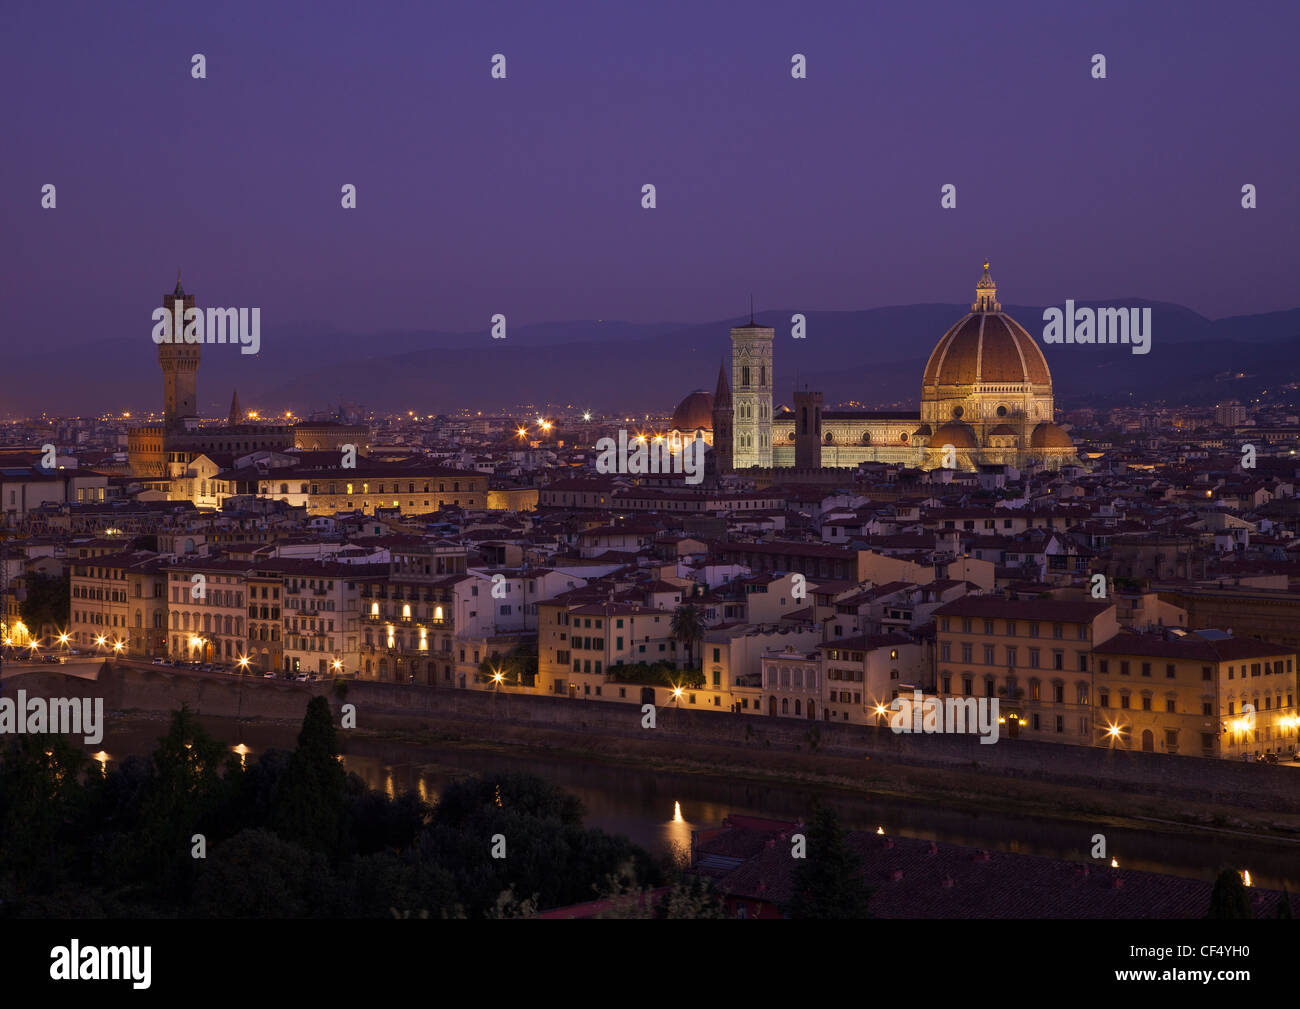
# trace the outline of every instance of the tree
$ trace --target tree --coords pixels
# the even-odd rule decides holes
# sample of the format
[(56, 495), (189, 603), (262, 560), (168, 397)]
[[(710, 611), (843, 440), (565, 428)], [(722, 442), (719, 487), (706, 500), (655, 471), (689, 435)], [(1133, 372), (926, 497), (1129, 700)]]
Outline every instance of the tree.
[(152, 757), (153, 776), (144, 789), (136, 838), (136, 871), (147, 872), (147, 882), (157, 887), (166, 898), (184, 899), (192, 879), (195, 861), (190, 852), (194, 833), (208, 834), (229, 792), (220, 772), (230, 756), (225, 747), (206, 732), (193, 712), (185, 705), (173, 714), (167, 735), (159, 739)]
[(33, 571), (24, 576), (26, 598), (20, 602), (21, 618), (34, 638), (42, 636), (45, 628), (66, 628), (70, 619), (70, 573), (59, 576), (49, 576)]
[(694, 669), (694, 643), (703, 637), (704, 627), (699, 612), (693, 604), (686, 604), (678, 607), (673, 614), (671, 625), (671, 632), (674, 639), (684, 643), (687, 650), (687, 668)]
[(1276, 917), (1280, 919), (1289, 919), (1293, 918), (1288, 891), (1285, 884), (1276, 911)]
[(490, 682), (498, 672), (502, 675), (503, 682), (515, 686), (521, 685), (531, 687), (535, 684), (538, 671), (538, 656), (533, 643), (520, 642), (503, 657), (497, 652), (493, 652), (478, 665), (478, 678), (480, 682)]
[(310, 849), (336, 856), (342, 853), (347, 797), (347, 777), (339, 761), (337, 738), (328, 701), (322, 696), (315, 696), (309, 702), (296, 749), (277, 788), (272, 825), (281, 837)]
[(73, 858), (76, 821), (86, 802), (80, 779), (87, 762), (86, 756), (62, 735), (21, 735), (12, 738), (0, 763), (0, 885), (7, 876), (9, 885), (19, 894), (46, 892), (68, 879)]
[(865, 884), (863, 860), (852, 848), (836, 813), (830, 807), (822, 806), (817, 809), (807, 830), (807, 856), (793, 869), (793, 896), (786, 910), (789, 917), (796, 919), (860, 919), (870, 917), (868, 906), (873, 891)]
[(1211, 896), (1207, 919), (1252, 919), (1251, 903), (1239, 871), (1232, 869), (1224, 869), (1216, 879)]

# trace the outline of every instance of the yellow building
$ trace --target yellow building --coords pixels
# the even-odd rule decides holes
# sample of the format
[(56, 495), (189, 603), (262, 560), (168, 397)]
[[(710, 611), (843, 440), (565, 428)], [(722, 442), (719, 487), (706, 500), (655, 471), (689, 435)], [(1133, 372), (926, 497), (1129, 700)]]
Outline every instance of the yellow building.
[[(306, 506), (310, 515), (333, 515), (340, 512), (359, 511), (364, 514), (373, 514), (380, 508), (395, 508), (402, 514), (427, 514), (448, 506), (485, 510), (488, 506), (488, 475), (441, 467), (385, 467), (361, 464), (354, 469), (335, 469), (295, 473), (282, 479), (296, 487), (307, 486)], [(277, 486), (280, 479), (271, 474), (270, 480)]]
[(1095, 647), (1096, 744), (1116, 748), (1241, 759), (1258, 751), (1290, 751), (1297, 744), (1296, 653), (1282, 645), (1251, 639), (1193, 633), (1140, 634), (1124, 632)]
[(1110, 640), (1119, 632), (1113, 603), (1048, 599), (1018, 600), (989, 596), (973, 596), (950, 602), (935, 610), (937, 692), (940, 697), (997, 697), (1006, 736), (1087, 745), (1094, 743), (1091, 651), (1097, 642)]
[(106, 654), (119, 654), (137, 657), (160, 657), (166, 654), (166, 633), (168, 610), (166, 593), (167, 571), (165, 563), (152, 552), (128, 552), (73, 561), (70, 574), (70, 619), (68, 644)]

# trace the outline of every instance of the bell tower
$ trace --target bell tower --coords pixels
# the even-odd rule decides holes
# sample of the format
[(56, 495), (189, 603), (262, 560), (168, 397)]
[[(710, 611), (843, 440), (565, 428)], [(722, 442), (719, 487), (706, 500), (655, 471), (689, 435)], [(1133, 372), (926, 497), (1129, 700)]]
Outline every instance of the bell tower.
[(164, 430), (170, 432), (183, 429), (197, 419), (197, 371), (200, 361), (200, 343), (183, 343), (184, 313), (195, 306), (195, 297), (184, 292), (179, 269), (175, 290), (163, 298), (163, 305), (175, 321), (178, 306), (182, 323), (181, 330), (173, 333), (173, 342), (158, 344), (159, 363), (164, 375)]
[(772, 373), (774, 329), (756, 325), (751, 305), (751, 317), (747, 325), (731, 329), (732, 353), (732, 392), (734, 425), (733, 446), (733, 465), (737, 470), (755, 467), (769, 468), (773, 465), (772, 436)]
[(729, 384), (724, 361), (721, 365), (713, 402), (712, 430), (713, 438), (713, 452), (718, 474), (727, 474), (733, 472), (733, 408)]

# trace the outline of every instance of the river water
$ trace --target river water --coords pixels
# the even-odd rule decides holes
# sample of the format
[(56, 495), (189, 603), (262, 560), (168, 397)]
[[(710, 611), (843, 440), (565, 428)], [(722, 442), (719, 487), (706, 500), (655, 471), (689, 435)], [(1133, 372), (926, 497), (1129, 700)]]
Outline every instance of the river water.
[[(1300, 844), (1207, 831), (1165, 835), (1155, 823), (1150, 831), (1045, 817), (1033, 817), (861, 794), (803, 784), (760, 783), (696, 773), (670, 773), (506, 748), (487, 750), (443, 744), (423, 745), (342, 735), (345, 767), (363, 778), (369, 787), (396, 794), (409, 790), (432, 802), (449, 782), (474, 773), (503, 770), (529, 771), (582, 798), (586, 825), (621, 834), (655, 854), (689, 852), (691, 831), (719, 825), (727, 815), (737, 813), (791, 821), (810, 815), (814, 797), (833, 805), (850, 829), (870, 830), (1006, 851), (1088, 861), (1093, 833), (1105, 834), (1108, 853), (1126, 867), (1210, 880), (1226, 865), (1249, 869), (1256, 885), (1300, 891)], [(202, 720), (213, 735), (229, 744), (242, 743), (251, 762), (270, 746), (291, 749), (296, 745), (297, 727), (204, 716)], [(131, 754), (148, 755), (167, 723), (162, 716), (112, 719), (102, 745), (86, 749), (107, 751), (110, 763)]]

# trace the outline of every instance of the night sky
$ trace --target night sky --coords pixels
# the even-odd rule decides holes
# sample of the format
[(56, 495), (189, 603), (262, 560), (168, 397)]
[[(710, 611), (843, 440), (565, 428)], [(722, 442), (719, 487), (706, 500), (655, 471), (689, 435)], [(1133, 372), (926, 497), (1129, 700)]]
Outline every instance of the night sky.
[[(497, 311), (515, 324), (577, 319), (702, 322), (741, 314), (752, 291), (760, 305), (837, 309), (970, 300), (982, 258), (991, 256), (1004, 303), (1059, 304), (1067, 299), (1140, 297), (1182, 303), (1210, 317), (1297, 307), (1300, 60), (1300, 3), (933, 3), (482, 2), (462, 3), (6, 3), (0, 11), (5, 156), (0, 162), (0, 320), (7, 349), (122, 338), (135, 354), (179, 265), (201, 304), (261, 306), (265, 346), (278, 320), (360, 330), (483, 330)], [(1242, 184), (1257, 185), (1259, 210), (1240, 209)], [(957, 210), (940, 210), (940, 186), (957, 185)], [(792, 53), (807, 55), (808, 80), (790, 78)], [(207, 55), (207, 80), (190, 78), (191, 54)], [(344, 182), (358, 186), (357, 210), (339, 207)], [(640, 186), (657, 185), (658, 209), (641, 209)], [(55, 211), (39, 208), (42, 184), (58, 186)], [(1090, 56), (1106, 54), (1108, 79), (1091, 79)], [(507, 80), (489, 77), (493, 53), (507, 56)]]

